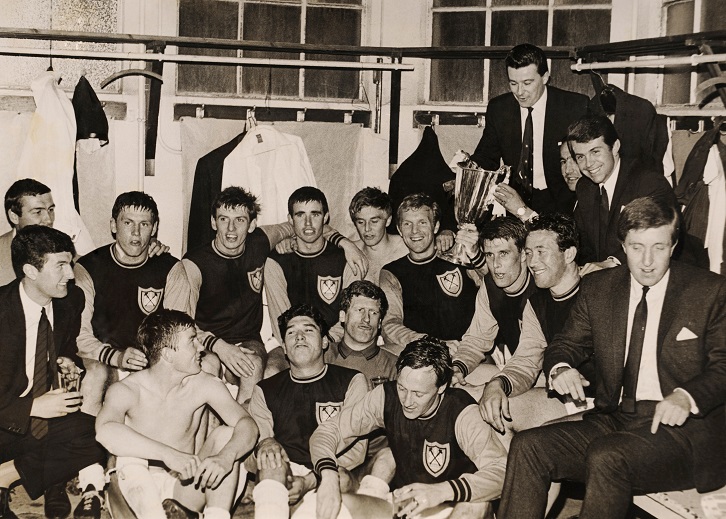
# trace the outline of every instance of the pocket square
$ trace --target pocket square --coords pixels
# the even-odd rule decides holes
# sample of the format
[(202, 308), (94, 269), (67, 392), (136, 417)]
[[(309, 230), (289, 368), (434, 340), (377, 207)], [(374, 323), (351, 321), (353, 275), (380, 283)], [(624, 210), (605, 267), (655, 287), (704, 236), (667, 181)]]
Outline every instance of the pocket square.
[(695, 339), (697, 338), (697, 335), (692, 332), (692, 331), (685, 327), (683, 327), (678, 334), (676, 338), (677, 341), (682, 341), (686, 340)]

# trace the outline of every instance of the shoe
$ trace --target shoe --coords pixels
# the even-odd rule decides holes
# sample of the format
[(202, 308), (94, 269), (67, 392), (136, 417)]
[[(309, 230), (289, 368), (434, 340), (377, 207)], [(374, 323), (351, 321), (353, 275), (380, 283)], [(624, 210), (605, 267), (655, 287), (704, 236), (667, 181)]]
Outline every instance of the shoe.
[(176, 501), (172, 499), (165, 499), (162, 503), (163, 508), (165, 512), (167, 519), (198, 519), (198, 514), (190, 511), (184, 507)]
[(0, 488), (0, 519), (18, 519), (18, 516), (11, 510), (9, 506), (10, 498), (10, 490), (7, 488)]
[(44, 495), (44, 511), (46, 519), (65, 519), (70, 515), (71, 509), (70, 501), (67, 493), (65, 489), (67, 483), (63, 482), (52, 486), (45, 490)]
[(103, 506), (103, 498), (93, 485), (89, 485), (83, 492), (81, 500), (76, 507), (73, 513), (74, 519), (100, 519)]

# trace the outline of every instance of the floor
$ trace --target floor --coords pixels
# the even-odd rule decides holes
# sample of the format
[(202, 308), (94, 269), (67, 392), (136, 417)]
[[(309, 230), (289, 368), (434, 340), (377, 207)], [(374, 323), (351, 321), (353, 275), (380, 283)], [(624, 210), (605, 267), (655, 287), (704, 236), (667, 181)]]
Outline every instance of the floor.
[[(12, 497), (11, 509), (17, 514), (20, 519), (44, 519), (43, 508), (43, 499), (33, 501), (29, 499), (22, 486), (17, 486)], [(570, 519), (577, 516), (582, 498), (581, 490), (575, 487), (563, 486), (563, 498), (557, 506), (548, 519)], [(253, 505), (247, 504), (238, 506), (233, 517), (237, 519), (253, 519)], [(654, 519), (651, 515), (641, 511), (635, 507), (626, 519)], [(78, 503), (80, 496), (71, 496), (72, 508)], [(101, 519), (110, 519), (110, 515), (105, 510)]]

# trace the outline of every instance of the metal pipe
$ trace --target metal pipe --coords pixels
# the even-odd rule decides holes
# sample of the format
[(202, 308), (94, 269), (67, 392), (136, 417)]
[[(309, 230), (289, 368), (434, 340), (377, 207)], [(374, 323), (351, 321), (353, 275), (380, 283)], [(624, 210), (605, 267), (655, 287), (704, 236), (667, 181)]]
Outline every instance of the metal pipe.
[[(378, 63), (311, 60), (280, 59), (190, 55), (155, 53), (121, 52), (106, 52), (85, 50), (53, 49), (52, 57), (96, 59), (107, 60), (152, 61), (183, 63), (193, 63), (227, 65), (260, 65), (274, 67), (307, 68), (344, 69), (365, 70), (402, 71), (414, 71), (414, 65), (398, 63)], [(42, 49), (7, 47), (0, 47), (0, 55), (48, 57), (48, 49)]]
[(689, 65), (694, 66), (705, 63), (713, 63), (726, 62), (726, 54), (713, 54), (711, 55), (696, 54), (688, 56), (628, 61), (614, 61), (599, 63), (582, 63), (580, 58), (576, 64), (571, 65), (571, 70), (580, 72), (581, 71), (598, 70), (615, 69), (646, 68), (681, 65)]

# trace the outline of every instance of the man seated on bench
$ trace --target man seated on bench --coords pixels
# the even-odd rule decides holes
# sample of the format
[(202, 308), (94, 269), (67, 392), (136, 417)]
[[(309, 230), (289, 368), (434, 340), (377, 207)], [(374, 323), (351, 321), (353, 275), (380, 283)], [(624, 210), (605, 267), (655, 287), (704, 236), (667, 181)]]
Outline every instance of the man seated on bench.
[[(251, 451), (257, 439), (258, 429), (245, 410), (232, 397), (222, 381), (201, 371), (201, 344), (197, 341), (194, 322), (187, 314), (172, 310), (161, 310), (143, 319), (136, 340), (149, 362), (149, 368), (134, 373), (110, 387), (96, 422), (97, 440), (117, 457), (117, 471), (120, 490), (139, 519), (161, 519), (186, 516), (184, 508), (202, 513), (203, 519), (229, 519), (237, 489), (241, 458)], [(206, 404), (227, 424), (217, 427), (208, 436), (198, 452), (194, 451), (194, 440)]]

